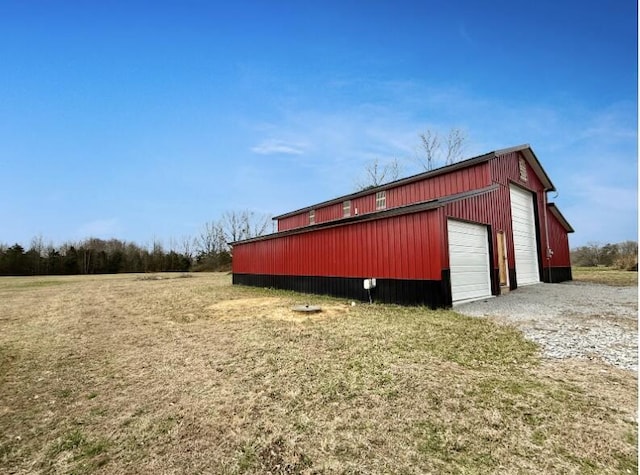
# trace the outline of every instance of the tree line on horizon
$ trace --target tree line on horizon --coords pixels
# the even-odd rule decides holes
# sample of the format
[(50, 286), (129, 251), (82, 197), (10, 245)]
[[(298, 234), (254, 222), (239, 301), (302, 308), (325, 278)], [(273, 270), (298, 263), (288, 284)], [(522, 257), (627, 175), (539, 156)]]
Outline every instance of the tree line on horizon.
[(118, 239), (109, 239), (89, 238), (78, 241), (68, 241), (56, 246), (52, 243), (46, 243), (42, 236), (34, 237), (27, 249), (18, 242), (11, 246), (0, 243), (0, 275), (8, 276), (97, 274), (122, 273), (209, 271), (225, 271), (231, 269), (231, 249), (228, 243), (262, 235), (267, 233), (270, 216), (246, 211), (226, 211), (219, 220), (206, 223), (196, 237), (183, 237), (179, 242), (172, 239), (167, 249), (160, 240), (154, 240), (148, 247)]
[[(66, 242), (57, 247), (44, 243), (44, 239), (40, 236), (33, 239), (28, 250), (16, 243), (12, 246), (0, 244), (0, 275), (8, 276), (97, 274), (120, 273), (211, 271), (227, 271), (231, 269), (232, 253), (228, 243), (266, 234), (269, 217), (256, 215), (250, 212), (227, 213), (222, 219), (205, 224), (199, 235), (193, 238), (186, 237), (179, 243), (172, 241), (168, 250), (157, 240), (147, 247), (117, 239), (90, 238), (76, 242)], [(603, 266), (637, 271), (638, 259), (638, 241), (626, 241), (615, 244), (604, 244), (593, 242), (571, 249), (571, 265), (588, 267)]]
[[(206, 223), (196, 237), (184, 237), (177, 243), (172, 239), (167, 250), (161, 241), (153, 240), (152, 245), (145, 246), (119, 239), (103, 239), (91, 237), (78, 241), (68, 241), (56, 246), (51, 243), (46, 244), (42, 236), (34, 237), (27, 248), (17, 242), (11, 246), (0, 242), (0, 275), (61, 275), (146, 272), (225, 271), (231, 268), (231, 250), (228, 243), (266, 234), (269, 230), (270, 216), (246, 211), (226, 211), (219, 220)], [(422, 170), (428, 171), (438, 166), (450, 164), (460, 160), (467, 140), (466, 134), (460, 129), (453, 128), (445, 135), (430, 129), (419, 135), (420, 143), (414, 159)], [(365, 189), (398, 179), (401, 169), (397, 159), (383, 163), (376, 159), (365, 165), (365, 178), (357, 185), (359, 189)]]
[(604, 244), (597, 242), (590, 242), (585, 245), (571, 249), (571, 262), (573, 266), (590, 267), (603, 266), (608, 267), (612, 267), (623, 270), (638, 271), (638, 242), (629, 240), (618, 243), (608, 243)]

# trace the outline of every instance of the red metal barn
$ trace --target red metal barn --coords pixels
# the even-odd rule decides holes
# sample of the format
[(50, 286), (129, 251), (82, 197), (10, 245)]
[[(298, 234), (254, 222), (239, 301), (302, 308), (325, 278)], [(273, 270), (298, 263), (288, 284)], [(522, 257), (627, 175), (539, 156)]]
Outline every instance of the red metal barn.
[[(375, 301), (440, 307), (499, 294), (505, 290), (540, 282), (558, 282), (571, 280), (568, 234), (574, 231), (555, 205), (547, 202), (547, 192), (556, 190), (530, 146), (524, 145), (489, 153), (451, 165), (277, 216), (278, 233), (233, 243), (233, 283), (237, 284), (286, 289), (365, 300), (371, 295)], [(376, 279), (374, 287), (368, 291), (364, 289), (364, 279)]]

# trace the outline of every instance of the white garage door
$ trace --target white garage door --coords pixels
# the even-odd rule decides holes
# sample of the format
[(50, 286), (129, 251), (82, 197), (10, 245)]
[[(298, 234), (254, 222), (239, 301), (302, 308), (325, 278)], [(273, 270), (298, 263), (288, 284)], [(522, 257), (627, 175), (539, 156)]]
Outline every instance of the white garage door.
[(538, 255), (535, 226), (535, 219), (532, 194), (515, 186), (511, 185), (510, 190), (514, 248), (517, 286), (532, 284), (540, 282), (538, 259)]
[(453, 304), (463, 301), (483, 298), (491, 296), (490, 267), (488, 244), (487, 227), (483, 225), (474, 224), (453, 220), (448, 220), (448, 232), (451, 290)]

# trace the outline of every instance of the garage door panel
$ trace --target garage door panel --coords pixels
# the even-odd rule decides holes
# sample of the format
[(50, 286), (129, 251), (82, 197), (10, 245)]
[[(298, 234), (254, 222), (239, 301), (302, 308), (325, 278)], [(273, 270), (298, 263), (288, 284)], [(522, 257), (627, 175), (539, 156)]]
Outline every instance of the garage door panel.
[(512, 230), (514, 245), (514, 251), (516, 274), (518, 285), (526, 285), (540, 282), (538, 259), (538, 250), (536, 237), (535, 218), (532, 193), (515, 186), (511, 185), (510, 190), (512, 222)]
[(454, 303), (462, 301), (488, 297), (491, 292), (487, 226), (448, 219), (449, 256), (452, 299)]
[(465, 269), (468, 271), (472, 271), (479, 267), (483, 269), (487, 259), (482, 256), (476, 256), (471, 254), (467, 254), (467, 257), (461, 256), (457, 256), (450, 260), (450, 267), (454, 266), (461, 269)]
[(460, 275), (457, 280), (456, 285), (476, 288), (477, 289), (486, 289), (486, 284), (484, 281), (484, 273), (476, 272), (474, 273), (466, 271), (464, 275)]

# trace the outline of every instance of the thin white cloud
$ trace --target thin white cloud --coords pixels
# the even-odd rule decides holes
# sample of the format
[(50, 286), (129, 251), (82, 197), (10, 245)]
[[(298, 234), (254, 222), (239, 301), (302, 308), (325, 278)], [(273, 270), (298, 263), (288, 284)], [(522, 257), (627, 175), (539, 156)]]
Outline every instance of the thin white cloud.
[[(615, 242), (626, 239), (637, 227), (637, 161), (634, 104), (620, 103), (597, 108), (570, 100), (563, 103), (521, 102), (479, 96), (466, 89), (427, 87), (411, 81), (388, 82), (366, 85), (375, 90), (378, 101), (324, 110), (313, 105), (285, 109), (269, 122), (269, 135), (292, 138), (288, 141), (268, 140), (251, 149), (256, 153), (283, 153), (304, 150), (304, 159), (291, 164), (287, 172), (292, 182), (303, 181), (312, 175), (314, 186), (284, 186), (274, 197), (274, 206), (285, 211), (354, 191), (353, 184), (362, 174), (367, 161), (377, 158), (383, 161), (398, 158), (404, 166), (404, 176), (419, 171), (412, 158), (419, 143), (418, 134), (428, 129), (444, 133), (453, 127), (462, 128), (469, 136), (465, 157), (524, 143), (531, 144), (560, 193), (555, 201), (577, 231), (572, 237), (572, 246), (591, 240)], [(269, 179), (277, 181), (277, 175)]]
[(589, 121), (587, 126), (582, 132), (579, 139), (596, 139), (608, 145), (613, 143), (630, 140), (635, 142), (637, 135), (637, 125), (629, 123), (627, 118), (635, 116), (635, 108), (633, 104), (617, 103), (593, 115)]
[(300, 143), (281, 141), (283, 140), (268, 139), (251, 148), (251, 151), (257, 154), (264, 155), (272, 155), (276, 154), (287, 155), (300, 155), (304, 154), (305, 150), (304, 144)]

